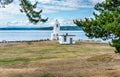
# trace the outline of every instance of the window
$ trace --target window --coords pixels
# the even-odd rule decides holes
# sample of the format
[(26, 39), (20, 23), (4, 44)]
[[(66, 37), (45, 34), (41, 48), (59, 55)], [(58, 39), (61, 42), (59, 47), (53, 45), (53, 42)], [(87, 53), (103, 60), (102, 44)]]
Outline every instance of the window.
[(67, 38), (68, 37), (64, 36), (64, 42), (66, 42)]
[(58, 24), (56, 24), (56, 27), (58, 27)]
[(56, 39), (59, 40), (58, 34), (56, 34)]

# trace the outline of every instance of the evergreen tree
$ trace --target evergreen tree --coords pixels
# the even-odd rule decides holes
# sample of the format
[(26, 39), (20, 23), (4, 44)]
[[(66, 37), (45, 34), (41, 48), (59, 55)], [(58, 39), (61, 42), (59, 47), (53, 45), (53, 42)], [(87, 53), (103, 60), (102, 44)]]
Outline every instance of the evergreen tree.
[(74, 20), (74, 23), (79, 26), (82, 27), (83, 30), (89, 38), (102, 38), (104, 40), (112, 39), (112, 43), (109, 44), (117, 49), (116, 50), (115, 52), (118, 53), (120, 53), (120, 0), (107, 0), (101, 3), (97, 3), (94, 8), (95, 8), (95, 10), (99, 11), (99, 14), (94, 13), (96, 12), (93, 13), (94, 17), (95, 18), (85, 18), (84, 20), (80, 19), (82, 20)]
[[(42, 10), (37, 11), (35, 10), (37, 7), (38, 2), (36, 2), (36, 3), (32, 5), (32, 3), (28, 0), (19, 0), (20, 2), (21, 9), (19, 10), (23, 13), (25, 13), (31, 23), (36, 24), (39, 22), (45, 22), (49, 19), (48, 18), (44, 19), (41, 17)], [(13, 2), (13, 0), (0, 0), (0, 2), (3, 8), (5, 8), (5, 5), (7, 5)]]

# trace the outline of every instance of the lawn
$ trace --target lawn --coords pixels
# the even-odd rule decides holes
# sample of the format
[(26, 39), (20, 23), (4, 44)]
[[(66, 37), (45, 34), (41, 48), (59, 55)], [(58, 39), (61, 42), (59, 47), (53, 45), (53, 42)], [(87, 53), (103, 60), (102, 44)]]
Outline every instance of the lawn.
[(61, 45), (54, 41), (44, 41), (40, 42), (32, 42), (14, 43), (4, 44), (0, 44), (0, 77), (119, 77), (120, 75), (120, 65), (119, 67), (120, 61), (120, 57), (119, 55), (115, 55), (114, 51), (115, 49), (111, 47), (106, 43), (98, 43), (82, 42), (78, 42), (74, 45)]

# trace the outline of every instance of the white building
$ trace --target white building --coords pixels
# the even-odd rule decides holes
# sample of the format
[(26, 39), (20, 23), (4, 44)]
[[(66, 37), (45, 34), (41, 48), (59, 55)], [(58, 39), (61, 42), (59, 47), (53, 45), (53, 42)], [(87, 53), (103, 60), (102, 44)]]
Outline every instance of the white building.
[(51, 35), (51, 40), (58, 40), (60, 44), (75, 44), (75, 40), (73, 39), (75, 39), (75, 35), (70, 35), (67, 33), (64, 35), (60, 35), (60, 24), (57, 19), (53, 28), (53, 33)]
[(58, 34), (59, 36), (60, 32), (60, 23), (58, 21), (57, 19), (53, 28), (53, 33), (51, 35), (51, 40), (59, 40)]
[(75, 40), (73, 39), (75, 39), (75, 35), (68, 35), (68, 33), (65, 34), (67, 35), (59, 35), (59, 43), (62, 44), (75, 44)]

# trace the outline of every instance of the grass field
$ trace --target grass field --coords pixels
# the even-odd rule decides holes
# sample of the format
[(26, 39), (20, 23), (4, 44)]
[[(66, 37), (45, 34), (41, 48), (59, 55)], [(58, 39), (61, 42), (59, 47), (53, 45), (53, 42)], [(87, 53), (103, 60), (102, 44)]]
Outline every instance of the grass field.
[(54, 41), (45, 41), (43, 42), (30, 42), (18, 43), (0, 44), (0, 77), (119, 77), (120, 75), (120, 56), (118, 55), (112, 56), (114, 55), (114, 51), (115, 49), (111, 47), (107, 44), (99, 43), (81, 43), (79, 42), (75, 45), (61, 45)]

